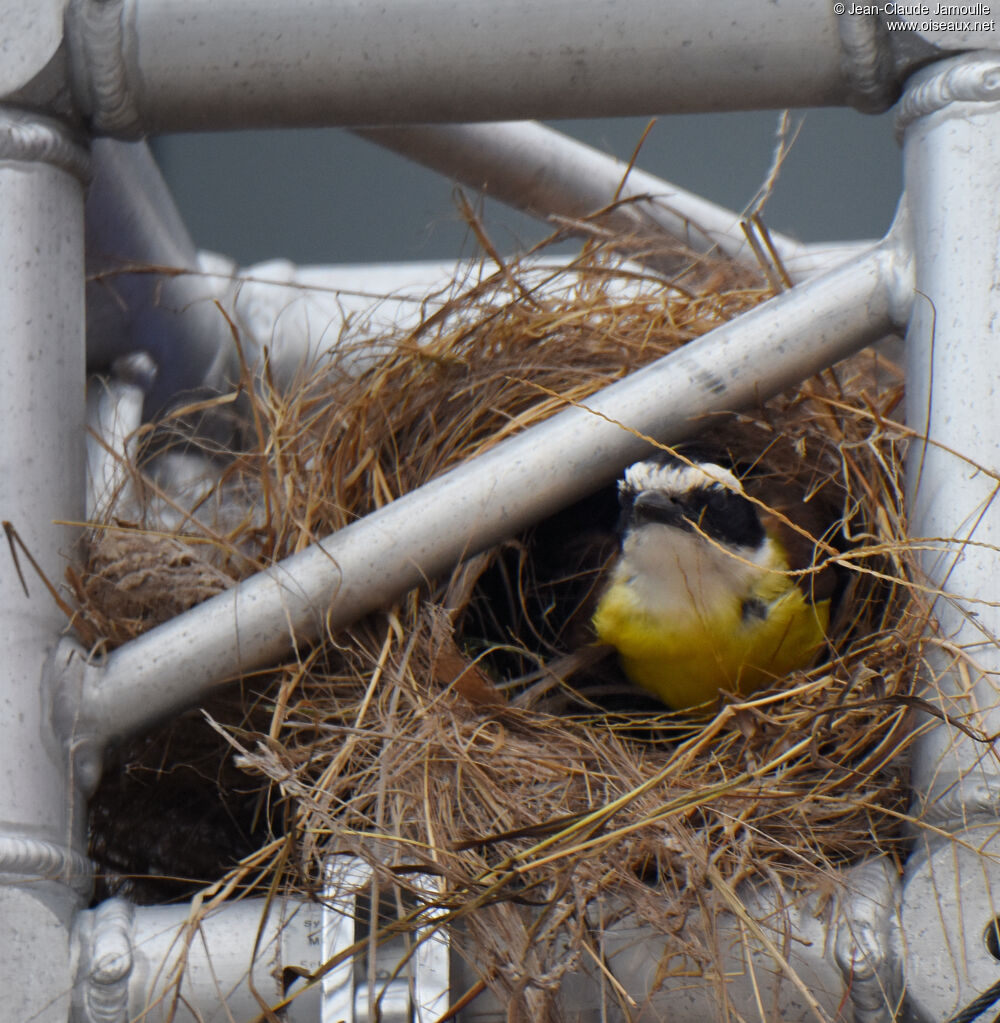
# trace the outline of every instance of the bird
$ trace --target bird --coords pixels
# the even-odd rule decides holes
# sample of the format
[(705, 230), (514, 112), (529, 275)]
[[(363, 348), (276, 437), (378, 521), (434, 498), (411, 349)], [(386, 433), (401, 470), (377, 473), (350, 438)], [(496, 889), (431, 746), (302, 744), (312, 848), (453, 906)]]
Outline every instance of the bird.
[(835, 581), (828, 568), (802, 573), (814, 563), (818, 532), (789, 525), (797, 519), (808, 521), (813, 509), (797, 495), (775, 491), (755, 501), (732, 469), (713, 461), (698, 461), (663, 452), (627, 467), (618, 485), (621, 545), (591, 622), (599, 642), (616, 648), (620, 665), (629, 679), (677, 711), (707, 710), (716, 704), (721, 690), (745, 697), (798, 669), (808, 668), (825, 645)]

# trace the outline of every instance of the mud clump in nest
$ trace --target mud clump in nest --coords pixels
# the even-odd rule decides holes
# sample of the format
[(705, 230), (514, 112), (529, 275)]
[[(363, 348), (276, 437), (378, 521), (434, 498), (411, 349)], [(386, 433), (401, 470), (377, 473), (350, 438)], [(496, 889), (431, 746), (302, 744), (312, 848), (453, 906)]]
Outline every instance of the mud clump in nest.
[[(755, 408), (700, 422), (697, 437), (756, 473), (786, 482), (829, 510), (835, 528), (817, 544), (817, 567), (835, 562), (844, 592), (824, 662), (746, 700), (726, 699), (710, 721), (669, 712), (629, 688), (612, 661), (591, 655), (588, 611), (614, 546), (614, 492), (604, 491), (463, 564), (269, 674), (246, 679), (211, 710), (216, 730), (197, 713), (122, 748), (93, 805), (94, 854), (115, 878), (154, 874), (208, 880), (213, 869), (249, 886), (267, 862), (286, 892), (319, 898), (328, 856), (345, 852), (369, 859), (387, 885), (404, 885), (413, 871), (438, 877), (437, 905), (464, 930), (482, 977), (506, 999), (540, 1015), (567, 972), (582, 966), (594, 906), (604, 903), (668, 936), (670, 953), (712, 971), (711, 922), (743, 881), (761, 881), (795, 890), (828, 882), (831, 870), (873, 855), (901, 859), (911, 692), (927, 617), (914, 596), (899, 474), (907, 432), (893, 421), (903, 388), (895, 365), (870, 350)], [(198, 443), (181, 428), (182, 412), (145, 433), (134, 482), (135, 504), (92, 532), (90, 564), (75, 582), (81, 627), (111, 647), (359, 518), (646, 364), (771, 296), (719, 264), (699, 291), (667, 285), (599, 252), (563, 268), (514, 263), (456, 284), (417, 327), (392, 338), (349, 337), (291, 390), (272, 387), (267, 366), (249, 368), (241, 388), (250, 412), (230, 451), (210, 453), (212, 494), (166, 538), (148, 467), (176, 448), (188, 457)], [(210, 828), (200, 850), (163, 849), (152, 864), (129, 848), (120, 821), (171, 815), (183, 794), (151, 781), (183, 775), (213, 795), (232, 825), (224, 838)], [(133, 895), (162, 898), (163, 890), (131, 881)], [(227, 506), (225, 524), (204, 509)]]

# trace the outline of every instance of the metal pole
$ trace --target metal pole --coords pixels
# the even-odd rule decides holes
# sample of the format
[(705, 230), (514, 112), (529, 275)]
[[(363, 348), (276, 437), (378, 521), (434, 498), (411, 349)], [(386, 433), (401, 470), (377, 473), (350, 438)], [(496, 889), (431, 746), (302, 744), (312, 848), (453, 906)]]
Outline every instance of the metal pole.
[(312, 547), (119, 648), (101, 665), (84, 666), (80, 656), (64, 651), (60, 666), (66, 703), (61, 725), (68, 734), (99, 739), (129, 733), (178, 708), (196, 701), (210, 687), (243, 672), (278, 661), (293, 645), (340, 629), (470, 555), (514, 533), (607, 482), (649, 446), (637, 433), (676, 441), (710, 412), (737, 408), (769, 396), (881, 337), (905, 319), (909, 301), (908, 266), (892, 235), (883, 244), (829, 274), (802, 285), (594, 395), (585, 407), (572, 407), (406, 495)]
[[(993, 210), (1000, 181), (1000, 91), (993, 79), (1000, 74), (1000, 57), (978, 53), (936, 65), (916, 78), (900, 108), (904, 127), (906, 191), (914, 231), (917, 296), (907, 337), (907, 419), (914, 430), (929, 437), (910, 454), (910, 519), (912, 536), (938, 538), (921, 557), (928, 584), (946, 592), (933, 606), (941, 643), (930, 646), (934, 669), (930, 696), (989, 735), (1000, 731), (1000, 609), (995, 592), (1000, 573), (1000, 510), (995, 473), (1000, 465), (1000, 430), (996, 426), (996, 397), (1000, 390), (1000, 370), (995, 351), (995, 330), (1000, 317), (1000, 294), (995, 286), (1000, 270)], [(951, 817), (972, 806), (994, 813), (1000, 808), (1000, 766), (977, 745), (943, 724), (921, 738), (913, 779), (915, 791), (928, 804), (945, 801), (940, 810)], [(969, 680), (956, 668), (959, 650), (968, 656)]]
[[(996, 207), (1000, 173), (1000, 57), (980, 52), (938, 64), (915, 76), (900, 105), (899, 121), (904, 140), (906, 196), (913, 226), (917, 294), (907, 338), (907, 421), (927, 442), (913, 444), (909, 453), (910, 531), (918, 544), (927, 586), (943, 595), (926, 599), (936, 621), (928, 643), (924, 696), (946, 713), (991, 737), (1000, 732), (1000, 504), (997, 500), (1000, 435), (997, 418), (1000, 370), (995, 347), (1000, 305)], [(1000, 945), (991, 950), (986, 935), (1000, 909), (1000, 873), (996, 858), (995, 823), (1000, 812), (1000, 771), (993, 743), (979, 743), (944, 721), (933, 721), (914, 746), (912, 765), (914, 813), (928, 827), (908, 868), (904, 897), (907, 993), (919, 1019), (944, 1019), (997, 979)], [(978, 834), (964, 830), (984, 821), (990, 826)]]
[[(79, 522), (84, 514), (84, 400), (83, 179), (87, 168), (87, 155), (56, 121), (0, 107), (0, 401), (5, 439), (0, 447), (0, 517), (10, 522), (47, 577), (58, 586), (77, 531), (58, 522)], [(70, 774), (66, 748), (51, 728), (45, 692), (39, 693), (43, 665), (66, 621), (22, 554), (20, 561), (28, 596), (6, 548), (0, 578), (0, 839), (0, 987), (4, 1014), (9, 1020), (66, 1023), (70, 985), (68, 938), (71, 915), (90, 886), (90, 866), (84, 856), (86, 816), (83, 794), (97, 778)]]
[[(641, 170), (539, 123), (527, 121), (489, 124), (426, 125), (356, 130), (357, 134), (543, 220), (556, 216), (572, 220), (588, 217), (618, 201), (600, 224), (621, 238), (626, 251), (636, 250), (638, 260), (675, 273), (691, 262), (689, 251), (678, 255), (655, 245), (655, 233), (664, 233), (696, 253), (719, 252), (755, 269), (760, 265), (742, 230), (740, 215)], [(857, 252), (835, 247), (825, 252), (772, 232), (770, 238), (792, 280), (800, 281), (839, 264)]]
[(94, 172), (86, 203), (87, 303), (87, 364), (94, 369), (105, 370), (115, 357), (141, 349), (153, 358), (156, 370), (147, 387), (146, 414), (152, 417), (179, 394), (203, 388), (221, 389), (235, 373), (236, 358), (228, 323), (215, 304), (218, 299), (228, 306), (234, 286), (223, 276), (201, 274), (196, 248), (146, 143), (125, 143), (103, 138), (93, 142)]
[(875, 18), (837, 19), (828, 0), (797, 0), (779, 5), (765, 0), (729, 0), (716, 18), (688, 0), (505, 0), (393, 0), (377, 6), (341, 0), (319, 4), (311, 0), (239, 0), (207, 6), (203, 0), (75, 0), (67, 27), (76, 98), (98, 131), (124, 137), (179, 131), (321, 124), (360, 125), (523, 118), (547, 118), (848, 104), (885, 107), (891, 97), (883, 87), (890, 68)]

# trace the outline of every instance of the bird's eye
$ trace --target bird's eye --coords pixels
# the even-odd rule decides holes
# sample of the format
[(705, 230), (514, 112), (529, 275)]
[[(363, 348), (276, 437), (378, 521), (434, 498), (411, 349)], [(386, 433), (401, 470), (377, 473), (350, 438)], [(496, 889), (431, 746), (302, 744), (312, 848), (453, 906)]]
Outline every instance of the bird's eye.
[(709, 492), (705, 499), (702, 512), (700, 517), (714, 523), (726, 523), (735, 518), (740, 518), (743, 507), (747, 502), (739, 495), (727, 490), (720, 489)]
[(706, 497), (700, 523), (708, 535), (723, 541), (751, 547), (756, 546), (762, 538), (763, 531), (757, 511), (754, 505), (742, 495), (725, 489), (718, 489), (710, 492)]

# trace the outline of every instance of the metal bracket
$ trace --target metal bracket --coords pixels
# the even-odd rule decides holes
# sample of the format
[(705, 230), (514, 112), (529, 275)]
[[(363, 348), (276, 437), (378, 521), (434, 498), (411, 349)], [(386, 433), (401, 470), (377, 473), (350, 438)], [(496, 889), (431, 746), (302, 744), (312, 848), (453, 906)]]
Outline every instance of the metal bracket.
[[(432, 1023), (448, 1009), (450, 993), (450, 944), (447, 932), (433, 923), (443, 913), (439, 910), (427, 909), (420, 914), (425, 921), (411, 935), (384, 940), (376, 936), (380, 923), (392, 922), (387, 903), (379, 898), (372, 867), (363, 860), (353, 856), (338, 856), (328, 864), (323, 919), (323, 962), (340, 960), (323, 978), (321, 1023)], [(427, 875), (417, 875), (413, 882), (433, 896), (438, 892), (438, 880)], [(358, 955), (349, 951), (370, 936), (367, 954)]]

